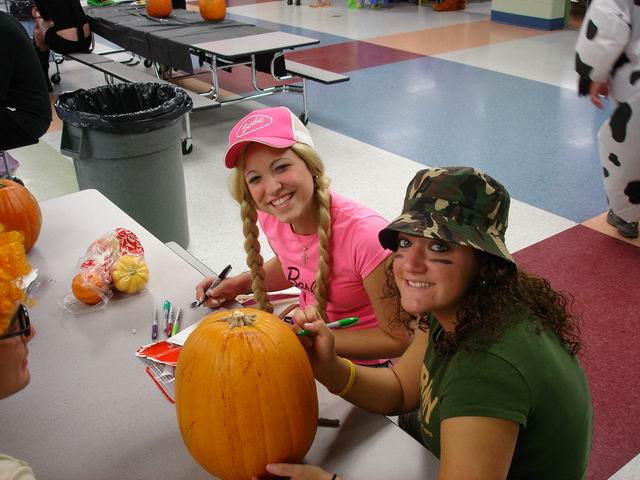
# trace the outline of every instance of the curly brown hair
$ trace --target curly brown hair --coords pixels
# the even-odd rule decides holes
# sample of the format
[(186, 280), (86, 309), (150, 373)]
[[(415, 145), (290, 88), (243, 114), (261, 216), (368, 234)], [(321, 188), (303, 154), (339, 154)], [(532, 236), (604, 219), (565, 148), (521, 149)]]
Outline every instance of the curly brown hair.
[[(458, 310), (455, 332), (442, 332), (435, 345), (437, 352), (443, 354), (452, 353), (459, 350), (482, 350), (497, 340), (500, 336), (514, 321), (514, 311), (522, 309), (528, 312), (532, 327), (539, 333), (543, 330), (550, 329), (555, 332), (565, 348), (574, 355), (582, 349), (579, 319), (570, 311), (573, 303), (572, 297), (553, 290), (547, 280), (530, 274), (501, 258), (482, 252), (478, 252), (481, 258), (481, 266), (478, 276), (468, 290), (462, 307)], [(402, 309), (399, 292), (393, 274), (393, 261), (386, 273), (385, 297), (395, 299), (396, 321), (412, 331), (416, 328), (424, 331), (428, 330), (430, 316), (428, 311), (417, 319)]]

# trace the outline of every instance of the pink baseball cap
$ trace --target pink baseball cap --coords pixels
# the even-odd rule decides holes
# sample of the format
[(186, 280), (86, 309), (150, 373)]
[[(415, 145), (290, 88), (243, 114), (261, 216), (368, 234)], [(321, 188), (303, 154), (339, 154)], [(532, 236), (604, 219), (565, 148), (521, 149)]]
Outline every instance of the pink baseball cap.
[(297, 143), (303, 143), (315, 149), (309, 132), (300, 120), (287, 107), (273, 107), (256, 110), (247, 115), (234, 126), (229, 135), (228, 146), (225, 155), (225, 165), (229, 168), (235, 168), (239, 156), (245, 145), (252, 142), (259, 143), (276, 148), (287, 148)]

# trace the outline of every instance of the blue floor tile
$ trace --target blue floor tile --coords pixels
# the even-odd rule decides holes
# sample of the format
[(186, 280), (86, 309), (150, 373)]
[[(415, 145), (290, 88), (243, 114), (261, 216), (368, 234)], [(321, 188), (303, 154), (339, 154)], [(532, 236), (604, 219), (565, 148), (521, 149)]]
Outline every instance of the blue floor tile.
[[(594, 143), (596, 132), (607, 116), (570, 90), (440, 59), (421, 58), (349, 73), (352, 81), (327, 87), (309, 82), (311, 121), (344, 134), (427, 165), (470, 165), (486, 171), (504, 183), (515, 198), (580, 223), (606, 210), (606, 200), (602, 185), (601, 170)], [(289, 96), (277, 96), (264, 101), (270, 104), (286, 104), (296, 111), (301, 110), (301, 99)]]
[(326, 33), (295, 26), (267, 21), (235, 14), (228, 13), (225, 18), (241, 22), (255, 25), (259, 27), (270, 29), (313, 38), (320, 40), (320, 44), (324, 46), (330, 44), (343, 43), (351, 40), (351, 39)]

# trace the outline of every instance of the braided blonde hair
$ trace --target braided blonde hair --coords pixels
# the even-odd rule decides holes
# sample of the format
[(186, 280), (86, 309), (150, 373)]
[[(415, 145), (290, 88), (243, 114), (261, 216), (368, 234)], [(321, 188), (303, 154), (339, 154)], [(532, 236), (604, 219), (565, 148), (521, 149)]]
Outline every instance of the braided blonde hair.
[(234, 198), (240, 205), (240, 211), (243, 224), (243, 233), (245, 238), (244, 247), (247, 256), (246, 263), (250, 270), (252, 281), (252, 290), (258, 309), (272, 313), (273, 311), (273, 305), (269, 302), (265, 285), (265, 272), (263, 267), (264, 261), (260, 252), (261, 248), (259, 240), (259, 230), (257, 224), (257, 212), (256, 205), (248, 189), (243, 175), (246, 146), (239, 156), (236, 166), (233, 170), (230, 177), (230, 189)]
[[(295, 143), (291, 148), (306, 164), (314, 179), (314, 198), (317, 202), (319, 223), (317, 232), (319, 239), (319, 258), (314, 293), (317, 303), (318, 310), (323, 319), (326, 320), (326, 310), (328, 291), (328, 280), (330, 268), (330, 256), (329, 245), (331, 237), (331, 221), (330, 208), (331, 200), (329, 188), (330, 181), (325, 175), (325, 168), (317, 152), (310, 146), (300, 143)], [(245, 146), (230, 177), (230, 189), (233, 196), (240, 205), (245, 239), (244, 247), (247, 254), (247, 264), (250, 269), (252, 280), (252, 289), (258, 308), (272, 313), (273, 307), (268, 300), (264, 281), (265, 275), (258, 237), (257, 216), (256, 205), (248, 189), (243, 174), (246, 148)]]

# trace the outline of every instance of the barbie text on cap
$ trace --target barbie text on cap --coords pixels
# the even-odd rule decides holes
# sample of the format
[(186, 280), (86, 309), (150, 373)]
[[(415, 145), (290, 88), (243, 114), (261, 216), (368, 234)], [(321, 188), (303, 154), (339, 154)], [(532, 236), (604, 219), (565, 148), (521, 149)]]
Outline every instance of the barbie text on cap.
[(313, 142), (307, 129), (298, 118), (287, 107), (274, 107), (253, 111), (242, 119), (234, 126), (229, 135), (228, 146), (225, 155), (225, 165), (229, 168), (235, 168), (239, 156), (245, 146), (249, 143), (254, 142), (277, 148), (287, 148), (297, 143), (302, 143), (314, 148)]

